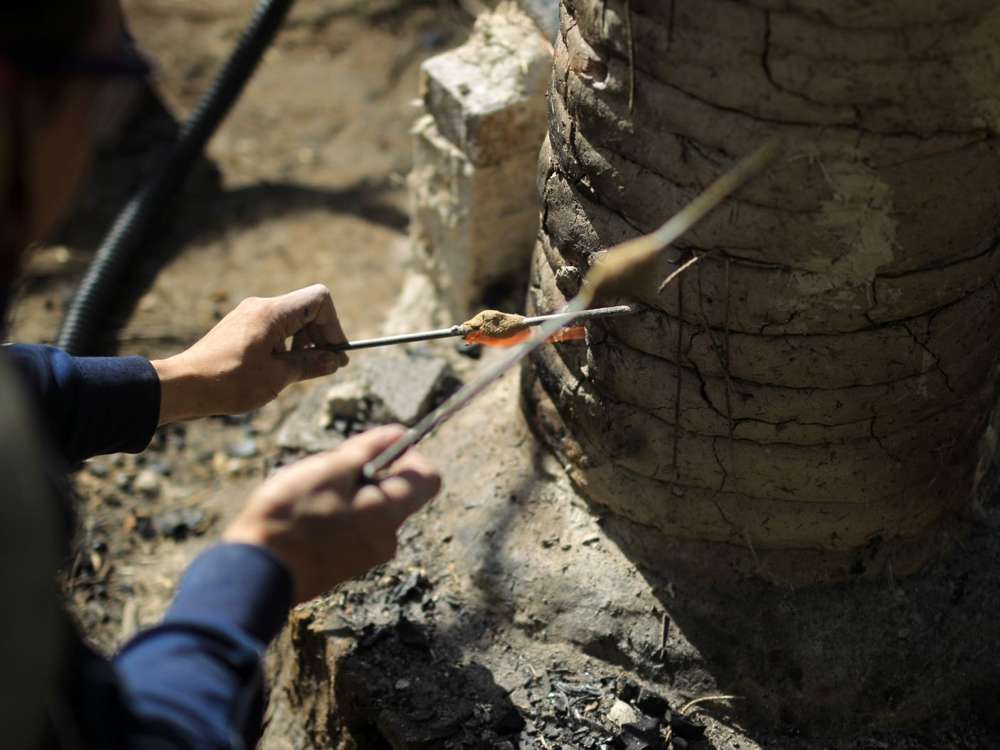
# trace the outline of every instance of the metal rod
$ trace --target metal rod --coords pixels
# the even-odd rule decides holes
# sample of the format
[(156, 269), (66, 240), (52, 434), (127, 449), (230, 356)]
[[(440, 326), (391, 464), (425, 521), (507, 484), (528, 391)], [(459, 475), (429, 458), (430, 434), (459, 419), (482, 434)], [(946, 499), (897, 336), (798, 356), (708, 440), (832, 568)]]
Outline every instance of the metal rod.
[(637, 313), (644, 309), (644, 305), (635, 304), (631, 305), (623, 305), (586, 310), (580, 313), (568, 313), (562, 312), (525, 318), (524, 324), (528, 326), (539, 326), (549, 321), (559, 320), (564, 326), (571, 322), (576, 323), (598, 318), (612, 317)]
[(583, 311), (590, 301), (579, 295), (542, 325), (538, 334), (491, 364), (473, 381), (464, 386), (440, 406), (428, 414), (405, 433), (399, 440), (363, 466), (362, 473), (366, 480), (374, 480), (379, 472), (388, 467), (414, 445), (461, 409), (516, 364), (545, 343), (546, 339), (565, 325), (565, 319), (571, 321)]
[[(470, 329), (463, 325), (456, 325), (449, 328), (360, 340), (320, 348), (336, 352), (453, 337), (463, 336), (469, 333)], [(549, 321), (559, 320), (561, 328), (572, 320), (587, 320), (631, 314), (638, 312), (644, 308), (640, 305), (621, 305), (589, 310), (575, 316), (570, 316), (563, 313), (558, 313), (524, 318), (523, 324), (532, 327), (539, 326)]]
[(336, 352), (406, 343), (461, 336), (467, 332), (460, 324), (449, 328), (367, 339), (353, 341), (338, 345), (319, 347), (327, 351)]

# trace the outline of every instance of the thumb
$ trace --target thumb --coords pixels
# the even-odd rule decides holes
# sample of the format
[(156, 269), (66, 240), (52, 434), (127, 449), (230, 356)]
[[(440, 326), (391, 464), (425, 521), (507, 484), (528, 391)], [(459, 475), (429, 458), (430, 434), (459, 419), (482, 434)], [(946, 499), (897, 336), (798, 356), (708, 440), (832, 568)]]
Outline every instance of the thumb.
[(292, 381), (306, 380), (332, 374), (338, 369), (348, 364), (349, 360), (344, 352), (331, 352), (319, 349), (300, 349), (276, 354), (278, 358), (282, 359), (290, 369)]
[(390, 424), (374, 428), (353, 437), (344, 442), (338, 450), (341, 454), (357, 462), (359, 466), (374, 458), (400, 439), (406, 431), (406, 427), (398, 424)]

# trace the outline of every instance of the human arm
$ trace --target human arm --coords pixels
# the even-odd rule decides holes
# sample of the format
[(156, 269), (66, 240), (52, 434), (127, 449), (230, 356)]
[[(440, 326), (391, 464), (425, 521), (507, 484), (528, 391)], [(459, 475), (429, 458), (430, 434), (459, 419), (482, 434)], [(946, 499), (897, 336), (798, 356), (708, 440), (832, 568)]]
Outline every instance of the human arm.
[(320, 283), (274, 298), (247, 298), (188, 350), (172, 357), (152, 362), (161, 386), (160, 424), (213, 415), (243, 413), (267, 404), (290, 383), (330, 374), (348, 363), (347, 354), (327, 352), (320, 347), (346, 342), (329, 290)]
[(438, 474), (414, 451), (404, 456), (376, 486), (361, 484), (361, 466), (400, 436), (403, 429), (386, 426), (349, 440), (337, 451), (308, 458), (278, 472), (253, 496), (244, 510), (223, 534), (224, 543), (203, 553), (189, 568), (164, 622), (128, 643), (115, 662), (138, 731), (183, 737), (190, 747), (210, 748), (252, 747), (260, 728), (262, 706), (260, 660), (267, 643), (280, 630), (290, 605), (313, 597), (393, 556), (397, 529), (404, 520), (439, 490)]
[[(140, 452), (147, 446), (159, 424), (203, 416), (246, 412), (264, 405), (291, 382), (332, 373), (347, 362), (347, 356), (314, 348), (345, 341), (328, 288), (315, 285), (276, 297), (246, 299), (192, 347), (173, 357), (151, 362), (141, 357), (74, 357), (52, 346), (14, 345), (4, 347), (34, 402), (49, 443), (71, 465), (96, 455), (117, 452)], [(292, 339), (292, 348), (286, 348), (286, 339)]]
[(140, 452), (147, 446), (157, 426), (160, 404), (160, 384), (155, 370), (147, 359), (139, 357), (74, 357), (52, 346), (16, 344), (4, 347), (4, 352), (18, 373), (38, 416), (39, 424), (50, 446), (59, 453), (67, 464), (73, 464), (95, 455), (116, 452)]

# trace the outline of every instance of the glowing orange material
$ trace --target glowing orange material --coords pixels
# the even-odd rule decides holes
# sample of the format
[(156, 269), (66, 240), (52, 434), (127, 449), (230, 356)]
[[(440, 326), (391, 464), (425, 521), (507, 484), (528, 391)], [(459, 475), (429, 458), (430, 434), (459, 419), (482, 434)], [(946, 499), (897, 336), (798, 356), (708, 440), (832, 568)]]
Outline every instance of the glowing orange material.
[[(523, 329), (502, 337), (491, 337), (479, 331), (473, 331), (463, 337), (466, 344), (480, 344), (492, 347), (510, 347), (522, 343), (533, 336), (531, 329)], [(570, 341), (581, 340), (585, 338), (586, 332), (584, 326), (574, 326), (560, 330), (549, 338), (546, 343), (556, 343)]]

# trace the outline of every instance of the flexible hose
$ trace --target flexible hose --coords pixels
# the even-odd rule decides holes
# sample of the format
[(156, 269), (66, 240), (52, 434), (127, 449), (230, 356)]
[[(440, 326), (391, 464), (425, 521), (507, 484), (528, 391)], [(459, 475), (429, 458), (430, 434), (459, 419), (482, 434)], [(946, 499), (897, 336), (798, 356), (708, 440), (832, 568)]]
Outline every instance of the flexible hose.
[(75, 355), (89, 353), (97, 332), (117, 294), (119, 285), (133, 255), (145, 240), (153, 224), (186, 177), (207, 143), (235, 102), (273, 40), (294, 0), (261, 0), (229, 59), (182, 129), (170, 153), (157, 173), (125, 206), (106, 235), (63, 318), (57, 340), (58, 346)]

